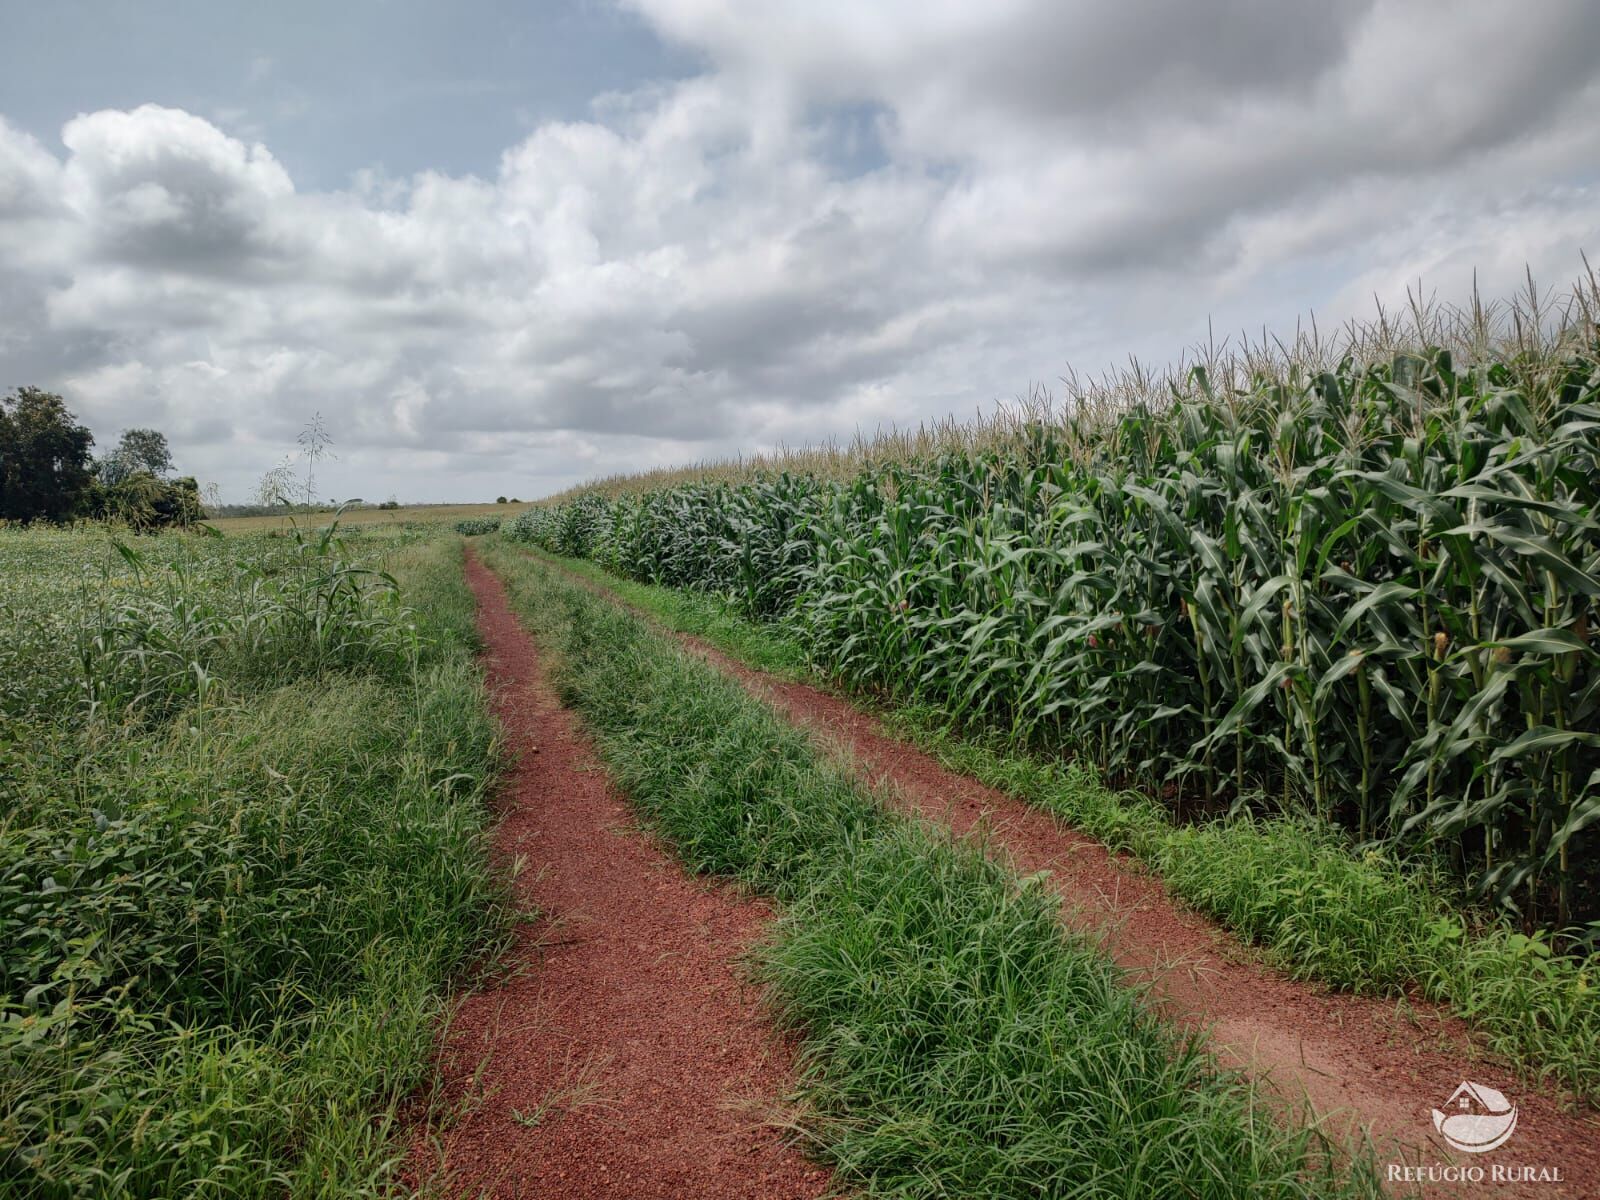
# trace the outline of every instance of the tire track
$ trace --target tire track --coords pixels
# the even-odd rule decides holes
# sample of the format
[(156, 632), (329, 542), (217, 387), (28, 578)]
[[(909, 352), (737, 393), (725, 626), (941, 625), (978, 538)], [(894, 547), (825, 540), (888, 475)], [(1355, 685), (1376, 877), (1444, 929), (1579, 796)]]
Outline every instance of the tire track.
[[(1078, 929), (1100, 938), (1120, 965), (1150, 986), (1153, 999), (1170, 1019), (1205, 1032), (1218, 1061), (1259, 1078), (1341, 1140), (1369, 1139), (1380, 1163), (1482, 1167), (1531, 1165), (1560, 1171), (1561, 1182), (1485, 1180), (1481, 1185), (1446, 1183), (1422, 1189), (1426, 1195), (1460, 1195), (1462, 1185), (1495, 1197), (1591, 1197), (1600, 1194), (1600, 1113), (1572, 1110), (1556, 1097), (1526, 1085), (1475, 1047), (1465, 1023), (1432, 1003), (1359, 996), (1288, 978), (1264, 964), (1227, 931), (1168, 895), (1157, 876), (1036, 807), (945, 768), (934, 757), (894, 737), (878, 720), (836, 695), (750, 669), (701, 639), (666, 628), (604, 585), (566, 570), (566, 577), (633, 611), (721, 670), (816, 738), (906, 809), (964, 834), (975, 833), (1009, 856), (1023, 875), (1044, 870), (1064, 903), (1064, 919)], [(1431, 1111), (1446, 1102), (1465, 1078), (1488, 1084), (1508, 1094), (1519, 1106), (1517, 1133), (1504, 1149), (1488, 1155), (1458, 1155), (1435, 1132)]]
[(518, 902), (539, 907), (541, 919), (520, 933), (495, 983), (463, 999), (438, 1049), (446, 1110), (458, 1114), (443, 1130), (414, 1129), (409, 1172), (413, 1186), (442, 1175), (448, 1195), (510, 1197), (712, 1197), (811, 1198), (827, 1192), (830, 1173), (799, 1155), (764, 1118), (790, 1083), (791, 1049), (771, 1033), (755, 993), (744, 985), (735, 961), (758, 937), (772, 911), (760, 901), (688, 877), (669, 853), (635, 828), (628, 808), (606, 783), (572, 714), (561, 707), (542, 668), (537, 648), (515, 619), (500, 581), (469, 553), (466, 573), (477, 600), (494, 705), (518, 759), (501, 792), (496, 854), (528, 865), (515, 884)]

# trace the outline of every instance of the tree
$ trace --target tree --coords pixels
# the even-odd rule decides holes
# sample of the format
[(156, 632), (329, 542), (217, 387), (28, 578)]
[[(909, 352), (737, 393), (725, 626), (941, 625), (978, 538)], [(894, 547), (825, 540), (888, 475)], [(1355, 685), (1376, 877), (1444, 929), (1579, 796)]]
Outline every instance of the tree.
[(502, 496), (497, 497), (496, 502), (498, 504), (506, 504), (508, 501), (506, 496), (502, 495)]
[(135, 473), (144, 472), (156, 478), (164, 478), (173, 468), (170, 449), (165, 435), (158, 430), (143, 428), (124, 430), (117, 448), (98, 463), (97, 473), (102, 483), (109, 485), (119, 485)]
[(0, 397), (0, 518), (26, 524), (36, 520), (63, 521), (81, 512), (92, 480), (90, 450), (94, 438), (66, 407), (62, 397), (35, 387), (21, 387), (11, 396)]

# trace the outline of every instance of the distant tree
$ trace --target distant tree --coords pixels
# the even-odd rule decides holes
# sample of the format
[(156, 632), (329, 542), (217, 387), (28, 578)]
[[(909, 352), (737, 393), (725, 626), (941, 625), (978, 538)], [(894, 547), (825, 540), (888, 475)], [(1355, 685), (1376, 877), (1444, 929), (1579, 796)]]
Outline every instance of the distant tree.
[(502, 495), (496, 498), (496, 504), (506, 504), (508, 501), (506, 496)]
[(191, 477), (168, 479), (174, 463), (165, 434), (153, 428), (125, 429), (116, 448), (96, 465), (97, 478), (92, 489), (92, 511), (98, 518), (120, 522), (140, 532), (172, 526), (187, 527), (202, 518), (204, 512), (198, 483)]
[(92, 480), (90, 450), (94, 440), (88, 429), (77, 421), (60, 396), (34, 387), (22, 387), (10, 396), (0, 397), (0, 518), (26, 524), (36, 520), (62, 521), (82, 512)]
[(124, 431), (117, 447), (97, 464), (97, 474), (103, 484), (119, 485), (135, 473), (143, 472), (159, 479), (170, 473), (173, 467), (170, 449), (165, 435), (156, 429), (141, 428)]
[(513, 504), (521, 503), (519, 499), (515, 497), (512, 497), (509, 502)]
[(162, 495), (162, 482), (149, 473), (140, 471), (122, 476), (116, 482), (108, 484), (101, 482), (97, 489), (94, 506), (95, 514), (103, 519), (122, 523), (136, 529), (150, 528), (155, 522), (155, 507)]

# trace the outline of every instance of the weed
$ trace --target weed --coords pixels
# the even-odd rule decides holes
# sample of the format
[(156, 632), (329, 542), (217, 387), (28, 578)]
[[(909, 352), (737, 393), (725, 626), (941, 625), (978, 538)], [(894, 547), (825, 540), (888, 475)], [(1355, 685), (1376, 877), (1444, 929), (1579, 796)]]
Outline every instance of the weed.
[(496, 740), (471, 652), (472, 602), (461, 576), (459, 542), (391, 543), (385, 566), (355, 558), (332, 534), (247, 540), (161, 537), (132, 552), (80, 534), (0, 536), (0, 550), (26, 562), (26, 576), (5, 575), (0, 602), (16, 625), (0, 727), (0, 1177), (0, 1193), (47, 1196), (232, 1195), (389, 1195), (397, 1160), (392, 1140), (399, 1103), (423, 1078), (444, 987), (504, 933), (507, 909), (485, 863), (483, 793), (496, 766)]

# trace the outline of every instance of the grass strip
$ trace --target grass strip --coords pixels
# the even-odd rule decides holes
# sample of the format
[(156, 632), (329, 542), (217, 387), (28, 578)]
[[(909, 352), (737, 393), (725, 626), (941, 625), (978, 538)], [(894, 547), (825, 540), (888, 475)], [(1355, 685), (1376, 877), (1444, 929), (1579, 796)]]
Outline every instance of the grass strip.
[[(1111, 848), (1133, 854), (1156, 871), (1173, 894), (1264, 950), (1269, 961), (1288, 974), (1352, 992), (1391, 995), (1415, 992), (1466, 1017), (1491, 1049), (1526, 1075), (1564, 1087), (1591, 1104), (1600, 1104), (1600, 966), (1594, 958), (1555, 953), (1547, 936), (1523, 934), (1503, 919), (1469, 908), (1456, 889), (1424, 867), (1376, 850), (1358, 854), (1340, 831), (1311, 817), (1240, 818), (1176, 827), (1160, 805), (1136, 792), (1109, 790), (1085, 764), (1052, 762), (954, 731), (938, 711), (904, 706), (878, 714), (902, 737), (936, 757), (944, 766), (1052, 813)], [(752, 668), (777, 661), (782, 678), (802, 677), (803, 653), (797, 641), (778, 627), (749, 622), (721, 598), (619, 579), (590, 561), (555, 556), (534, 546), (522, 549), (603, 586), (672, 629), (701, 637)]]
[(1319, 1133), (1290, 1123), (1244, 1079), (1217, 1071), (1198, 1040), (1158, 1020), (1099, 948), (1062, 926), (1058, 899), (1037, 878), (1021, 879), (977, 845), (889, 812), (844, 769), (820, 756), (807, 737), (725, 677), (618, 607), (503, 543), (490, 541), (484, 558), (506, 583), (516, 611), (552, 655), (560, 694), (583, 716), (604, 761), (644, 817), (695, 870), (728, 876), (781, 901), (781, 913), (753, 964), (779, 1020), (800, 1034), (800, 1128), (815, 1153), (866, 1194), (904, 1196), (1340, 1196), (1376, 1194), (1368, 1159), (1338, 1165)]
[(722, 598), (710, 593), (678, 589), (637, 582), (612, 573), (590, 560), (555, 555), (529, 543), (517, 543), (521, 548), (603, 588), (632, 605), (651, 614), (660, 623), (677, 632), (702, 638), (746, 665), (787, 680), (798, 681), (810, 678), (803, 645), (777, 625), (755, 623), (745, 618)]

